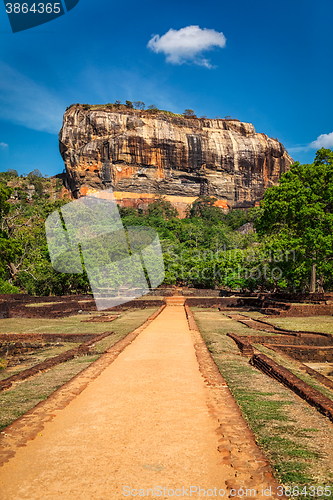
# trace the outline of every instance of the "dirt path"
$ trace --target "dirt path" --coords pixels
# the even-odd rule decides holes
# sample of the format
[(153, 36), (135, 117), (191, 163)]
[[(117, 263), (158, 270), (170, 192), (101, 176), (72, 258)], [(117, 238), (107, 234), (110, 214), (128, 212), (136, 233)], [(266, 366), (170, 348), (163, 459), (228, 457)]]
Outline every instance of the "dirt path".
[[(136, 496), (129, 494), (129, 489), (143, 490), (147, 497), (147, 488), (166, 487), (166, 493), (159, 498), (171, 498), (167, 491), (197, 486), (206, 489), (226, 489), (225, 480), (230, 474), (229, 467), (222, 464), (221, 456), (217, 449), (219, 437), (216, 431), (218, 423), (210, 413), (207, 405), (209, 389), (205, 385), (200, 373), (183, 306), (173, 306), (165, 309), (114, 362), (65, 408), (56, 412), (56, 417), (47, 423), (39, 435), (25, 446), (18, 449), (14, 457), (1, 468), (0, 477), (1, 500), (54, 500), (62, 499), (116, 500)], [(192, 498), (202, 498), (198, 494), (192, 493)]]

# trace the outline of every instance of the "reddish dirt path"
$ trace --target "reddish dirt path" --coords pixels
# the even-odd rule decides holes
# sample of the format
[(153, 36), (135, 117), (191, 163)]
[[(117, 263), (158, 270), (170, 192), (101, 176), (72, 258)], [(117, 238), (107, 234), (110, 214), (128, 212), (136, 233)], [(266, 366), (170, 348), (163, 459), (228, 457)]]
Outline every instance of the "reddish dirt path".
[[(0, 478), (1, 500), (53, 500), (64, 499), (115, 500), (135, 497), (127, 494), (126, 486), (137, 490), (138, 496), (140, 487), (147, 496), (147, 488), (163, 487), (173, 489), (194, 486), (205, 488), (226, 489), (225, 480), (230, 477), (231, 467), (222, 464), (221, 455), (217, 450), (221, 436), (215, 433), (218, 423), (208, 408), (209, 391), (200, 372), (183, 306), (169, 306), (122, 353), (65, 408), (56, 412), (55, 418), (46, 424), (40, 434), (25, 446), (18, 449), (14, 457), (1, 467)], [(162, 494), (159, 498), (171, 498), (171, 494)], [(191, 498), (202, 498), (198, 494), (192, 493)]]

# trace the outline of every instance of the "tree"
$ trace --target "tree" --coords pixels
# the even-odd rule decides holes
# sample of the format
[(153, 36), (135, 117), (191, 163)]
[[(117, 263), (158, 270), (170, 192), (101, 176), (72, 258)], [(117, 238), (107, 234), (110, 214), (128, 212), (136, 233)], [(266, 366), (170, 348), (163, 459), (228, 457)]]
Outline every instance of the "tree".
[(133, 102), (135, 109), (140, 110), (144, 110), (145, 108), (145, 103), (141, 101), (135, 101)]
[(302, 165), (298, 162), (294, 163), (288, 172), (282, 175), (278, 186), (267, 189), (261, 204), (262, 213), (255, 222), (255, 226), (260, 236), (270, 235), (273, 245), (285, 251), (295, 251), (300, 258), (299, 267), (304, 270), (304, 264), (310, 276), (309, 290), (313, 293), (316, 289), (316, 274), (319, 273), (322, 285), (324, 277), (329, 278), (332, 272), (333, 250), (333, 186), (332, 182), (333, 170), (333, 151), (323, 148), (316, 153), (314, 164)]
[(195, 118), (196, 116), (193, 110), (191, 109), (185, 109), (184, 113), (183, 111), (183, 116), (187, 118)]
[(126, 100), (125, 104), (127, 108), (132, 109), (133, 109), (133, 103), (131, 101), (127, 100)]
[(0, 222), (2, 222), (2, 219), (9, 213), (11, 205), (7, 201), (10, 197), (13, 192), (13, 190), (0, 184)]
[(148, 213), (150, 217), (160, 217), (168, 220), (174, 217), (178, 217), (178, 213), (176, 209), (174, 208), (170, 202), (161, 197), (157, 199), (156, 199), (148, 205)]
[(232, 209), (234, 210), (230, 210), (225, 216), (225, 219), (228, 225), (233, 229), (237, 229), (243, 225), (248, 222), (249, 219), (247, 214), (245, 210), (239, 209)]
[(199, 196), (193, 203), (187, 216), (191, 218), (195, 217), (203, 219), (206, 221), (215, 222), (224, 220), (224, 213), (222, 209), (214, 205), (217, 200), (217, 198), (206, 196)]
[(14, 240), (10, 238), (10, 227), (8, 223), (9, 214), (12, 206), (7, 201), (10, 197), (13, 191), (13, 190), (0, 184), (0, 279), (5, 279), (8, 275), (10, 269), (11, 269), (10, 265), (14, 260), (18, 256), (21, 254), (21, 249), (19, 244)]
[(13, 179), (18, 178), (18, 174), (17, 170), (8, 168), (6, 172), (0, 172), (0, 180), (2, 180), (6, 182)]
[(147, 109), (148, 111), (153, 112), (158, 112), (159, 110), (156, 106), (155, 104), (151, 104), (153, 105), (149, 105)]
[(43, 174), (38, 170), (40, 169), (34, 169), (33, 171), (29, 173), (27, 177), (29, 181), (33, 183), (34, 181), (39, 180), (43, 178)]

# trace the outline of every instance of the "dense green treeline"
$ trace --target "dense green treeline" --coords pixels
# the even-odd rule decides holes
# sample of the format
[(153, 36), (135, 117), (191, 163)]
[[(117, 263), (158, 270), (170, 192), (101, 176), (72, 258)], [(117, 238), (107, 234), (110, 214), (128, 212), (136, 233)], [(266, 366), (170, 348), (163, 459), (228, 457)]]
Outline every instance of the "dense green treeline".
[[(332, 183), (333, 165), (333, 152), (323, 149), (317, 152), (314, 163), (310, 165), (295, 163), (287, 173), (282, 176), (279, 185), (267, 190), (260, 207), (246, 210), (232, 210), (227, 214), (214, 205), (215, 199), (210, 197), (199, 197), (189, 209), (186, 218), (180, 219), (176, 210), (162, 198), (156, 199), (145, 211), (128, 208), (119, 208), (123, 226), (150, 226), (158, 232), (162, 247), (165, 267), (165, 283), (206, 288), (220, 287), (229, 290), (253, 291), (258, 290), (319, 291), (333, 289), (333, 187)], [(10, 199), (14, 190), (7, 184), (16, 174), (12, 172), (0, 173), (0, 293), (23, 292), (39, 295), (85, 293), (91, 291), (86, 273), (70, 274), (56, 272), (52, 267), (49, 256), (44, 227), (47, 216), (69, 201), (61, 200), (51, 201), (41, 186), (39, 195), (28, 201), (24, 195)], [(31, 180), (43, 184), (44, 180), (38, 176)]]

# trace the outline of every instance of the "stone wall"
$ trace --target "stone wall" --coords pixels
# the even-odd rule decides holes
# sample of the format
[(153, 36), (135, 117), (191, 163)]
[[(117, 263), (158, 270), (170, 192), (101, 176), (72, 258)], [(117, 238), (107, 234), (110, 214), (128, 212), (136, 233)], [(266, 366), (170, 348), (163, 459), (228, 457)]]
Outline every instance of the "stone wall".
[(326, 416), (333, 422), (333, 402), (328, 398), (299, 378), (291, 373), (291, 372), (268, 357), (263, 354), (255, 354), (251, 360), (251, 364), (273, 378), (274, 378), (292, 390), (299, 396)]

